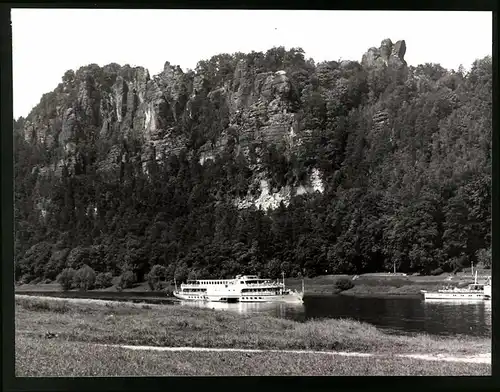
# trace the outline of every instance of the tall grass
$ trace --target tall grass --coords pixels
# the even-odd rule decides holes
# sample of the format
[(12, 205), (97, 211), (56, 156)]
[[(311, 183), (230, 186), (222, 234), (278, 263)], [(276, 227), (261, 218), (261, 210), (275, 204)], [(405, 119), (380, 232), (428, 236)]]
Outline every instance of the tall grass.
[(468, 337), (464, 338), (444, 338), (425, 335), (413, 336), (401, 336), (389, 335), (371, 325), (351, 320), (312, 320), (304, 323), (260, 315), (241, 315), (208, 309), (200, 309), (187, 307), (151, 305), (151, 309), (144, 309), (140, 306), (133, 306), (123, 303), (102, 305), (98, 304), (76, 304), (46, 299), (28, 298), (16, 298), (16, 327), (21, 331), (30, 329), (30, 336), (43, 336), (48, 331), (56, 333), (62, 339), (73, 341), (109, 344), (118, 344), (164, 346), (226, 347), (272, 349), (305, 349), (387, 353), (479, 353), (490, 352), (491, 344), (489, 339)]
[(22, 298), (16, 298), (16, 305), (21, 307), (24, 309), (39, 312), (67, 313), (71, 311), (72, 307), (66, 302), (56, 302), (49, 299), (42, 299), (33, 301), (28, 299)]

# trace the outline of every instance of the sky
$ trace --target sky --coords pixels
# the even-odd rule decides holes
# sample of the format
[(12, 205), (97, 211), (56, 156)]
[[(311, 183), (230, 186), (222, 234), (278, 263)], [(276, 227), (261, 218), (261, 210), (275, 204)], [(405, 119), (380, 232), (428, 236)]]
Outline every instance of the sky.
[(359, 60), (370, 47), (379, 47), (382, 39), (389, 38), (394, 42), (405, 39), (407, 48), (405, 59), (408, 64), (439, 63), (447, 69), (458, 69), (460, 63), (468, 69), (474, 60), (492, 54), (492, 12), (344, 11), (174, 10), (146, 10), (38, 9), (13, 9), (12, 13), (14, 118), (28, 115), (32, 108), (38, 104), (42, 95), (55, 89), (67, 70), (94, 63), (101, 66), (114, 62), (121, 65), (144, 66), (152, 76), (161, 72), (165, 61), (181, 66), (183, 70), (195, 68), (198, 61), (220, 53), (265, 51), (275, 46), (302, 47), (307, 58), (311, 57), (317, 62), (328, 60)]

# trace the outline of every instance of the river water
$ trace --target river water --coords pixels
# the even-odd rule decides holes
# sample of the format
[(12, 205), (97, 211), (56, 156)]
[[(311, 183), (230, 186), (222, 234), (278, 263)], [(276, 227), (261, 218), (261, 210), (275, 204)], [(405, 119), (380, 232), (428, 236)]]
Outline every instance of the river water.
[(348, 318), (372, 324), (391, 333), (426, 333), (434, 335), (454, 335), (491, 336), (491, 301), (475, 301), (471, 302), (441, 301), (431, 302), (413, 298), (364, 298), (340, 295), (330, 296), (305, 296), (304, 304), (238, 303), (233, 304), (217, 303), (181, 303), (184, 305), (214, 308), (227, 311), (250, 314), (265, 314), (300, 321), (312, 319), (337, 318)]
[(266, 303), (236, 303), (232, 304), (211, 302), (205, 303), (177, 301), (154, 293), (76, 292), (65, 293), (61, 292), (27, 292), (18, 294), (89, 298), (155, 303), (174, 304), (178, 306), (188, 306), (203, 307), (244, 314), (261, 314), (301, 321), (313, 319), (338, 318), (347, 318), (369, 323), (389, 332), (401, 334), (424, 333), (435, 335), (448, 335), (491, 336), (491, 301), (470, 301), (466, 302), (448, 301), (426, 301), (416, 298), (385, 298), (357, 297), (344, 295), (316, 296), (312, 295), (304, 297), (304, 304)]

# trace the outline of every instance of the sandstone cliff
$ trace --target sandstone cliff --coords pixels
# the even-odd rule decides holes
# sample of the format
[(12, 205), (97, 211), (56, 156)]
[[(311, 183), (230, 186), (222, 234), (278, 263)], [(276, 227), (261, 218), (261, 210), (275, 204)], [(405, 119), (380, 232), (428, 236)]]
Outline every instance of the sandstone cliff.
[[(310, 139), (313, 129), (305, 123), (297, 108), (297, 99), (307, 99), (307, 92), (301, 84), (304, 77), (294, 64), (283, 64), (283, 69), (259, 66), (256, 58), (247, 56), (235, 60), (225, 77), (216, 77), (222, 66), (219, 61), (210, 70), (202, 69), (185, 73), (181, 68), (166, 62), (161, 73), (152, 77), (145, 68), (111, 64), (101, 67), (94, 64), (66, 73), (61, 84), (51, 93), (45, 95), (38, 106), (31, 112), (24, 123), (23, 132), (25, 140), (51, 150), (51, 161), (39, 168), (42, 174), (53, 172), (59, 177), (64, 166), (72, 174), (78, 161), (84, 160), (85, 150), (82, 146), (99, 146), (98, 170), (112, 177), (118, 176), (120, 165), (128, 159), (140, 160), (143, 170), (147, 171), (147, 163), (185, 150), (202, 164), (220, 154), (232, 139), (236, 142), (236, 154), (242, 154), (248, 159), (250, 150), (257, 151), (257, 157), (249, 164), (254, 173), (253, 184), (261, 189), (261, 201), (274, 194), (279, 195), (277, 200), (289, 200), (290, 195), (323, 189), (319, 185), (314, 187), (310, 183), (320, 181), (321, 173), (317, 171), (313, 180), (311, 170), (305, 182), (288, 189), (267, 189), (266, 174), (260, 163), (259, 152), (271, 144), (280, 145), (290, 154)], [(344, 61), (339, 64), (334, 62), (320, 64), (308, 78), (320, 78), (322, 95), (341, 103), (358, 100), (352, 94), (352, 82), (362, 70), (356, 62)], [(372, 48), (363, 56), (361, 64), (367, 68), (384, 66), (400, 68), (406, 66), (404, 59), (406, 48), (404, 40), (394, 44), (386, 38), (379, 49)], [(122, 149), (122, 139), (139, 141), (140, 152), (136, 153)], [(236, 203), (241, 206), (260, 203), (250, 194), (244, 201)], [(205, 123), (199, 119), (208, 117), (212, 120)], [(275, 205), (271, 202), (262, 206)]]

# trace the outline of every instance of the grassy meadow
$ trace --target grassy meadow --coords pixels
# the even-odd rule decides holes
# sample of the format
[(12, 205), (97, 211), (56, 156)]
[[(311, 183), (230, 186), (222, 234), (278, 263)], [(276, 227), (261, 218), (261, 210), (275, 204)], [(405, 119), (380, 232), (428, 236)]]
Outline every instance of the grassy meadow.
[(322, 354), (272, 353), (206, 352), (170, 352), (136, 351), (121, 348), (96, 346), (92, 344), (51, 339), (41, 342), (38, 338), (18, 337), (16, 341), (16, 376), (36, 376), (40, 377), (61, 376), (79, 377), (84, 376), (253, 376), (257, 375), (268, 376), (286, 375), (319, 376), (387, 375), (412, 376), (424, 375), (445, 376), (474, 375), (491, 375), (491, 365), (479, 364), (425, 361), (401, 358), (360, 358), (329, 356)]

